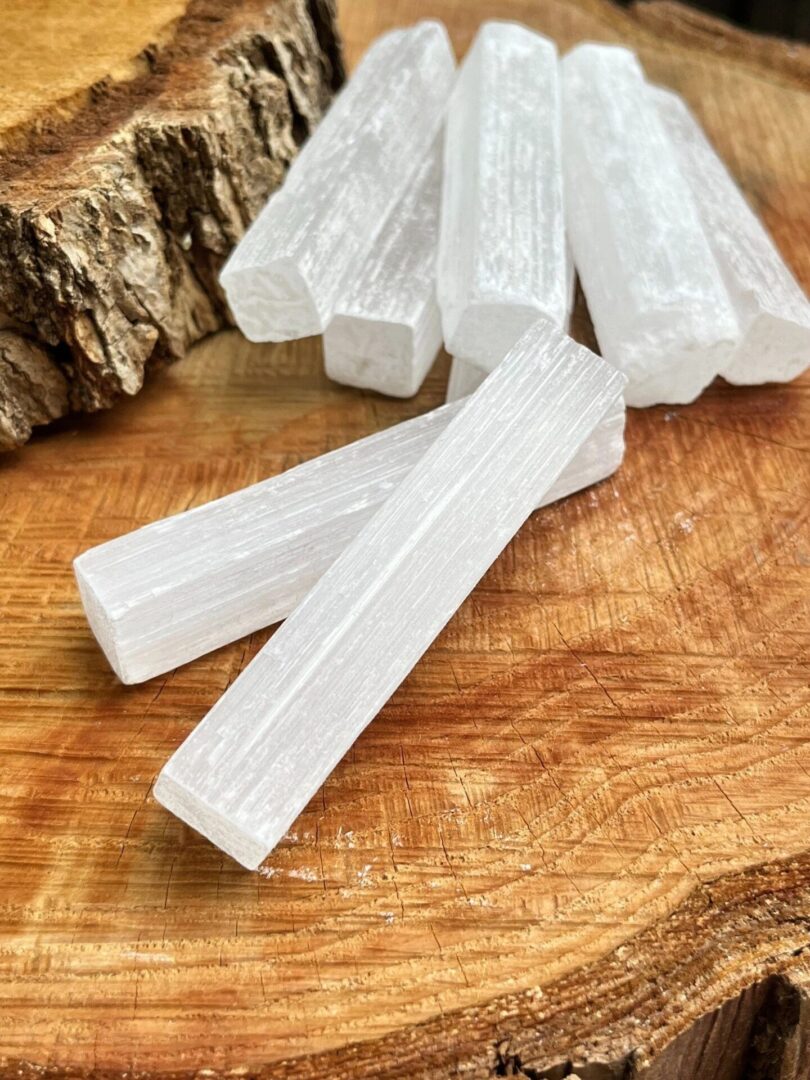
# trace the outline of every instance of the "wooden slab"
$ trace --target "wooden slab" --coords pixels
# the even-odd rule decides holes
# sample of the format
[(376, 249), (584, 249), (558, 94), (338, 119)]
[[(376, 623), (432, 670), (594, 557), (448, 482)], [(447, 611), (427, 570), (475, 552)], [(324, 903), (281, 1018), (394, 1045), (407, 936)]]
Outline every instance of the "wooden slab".
[(4, 60), (0, 83), (0, 428), (0, 451), (25, 443), (33, 428), (72, 411), (96, 411), (140, 390), (146, 369), (181, 357), (191, 343), (231, 322), (216, 276), (225, 258), (275, 186), (342, 79), (342, 63), (336, 43), (332, 0), (303, 4), (293, 0), (150, 0), (99, 7), (84, 0), (37, 0), (32, 4), (3, 6)]
[[(260, 348), (229, 332), (209, 340), (115, 411), (74, 422), (0, 462), (0, 687), (0, 1056), (13, 1075), (259, 1073), (265, 1077), (562, 1077), (574, 1071), (584, 1080), (646, 1075), (663, 1080), (808, 1077), (810, 911), (810, 669), (808, 649), (810, 382), (741, 391), (718, 382), (696, 405), (631, 413), (626, 464), (616, 478), (533, 517), (399, 692), (357, 743), (258, 875), (245, 872), (154, 804), (149, 789), (162, 763), (264, 642), (262, 633), (144, 686), (122, 688), (108, 670), (83, 621), (68, 562), (80, 551), (132, 527), (212, 498), (439, 403), (448, 361), (438, 362), (417, 400), (397, 403), (327, 382), (317, 341)], [(341, 19), (352, 62), (376, 32), (430, 10), (444, 19), (462, 51), (484, 11), (529, 22), (567, 44), (584, 37), (636, 43), (652, 76), (685, 92), (806, 285), (810, 284), (807, 184), (810, 120), (804, 51), (705, 25), (699, 34), (671, 6), (628, 14), (599, 0), (344, 2)]]

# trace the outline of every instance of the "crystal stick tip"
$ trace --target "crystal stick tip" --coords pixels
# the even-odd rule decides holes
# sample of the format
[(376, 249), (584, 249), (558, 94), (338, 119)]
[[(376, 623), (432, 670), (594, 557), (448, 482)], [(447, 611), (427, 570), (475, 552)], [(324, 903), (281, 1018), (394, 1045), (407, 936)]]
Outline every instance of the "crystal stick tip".
[(425, 651), (537, 504), (539, 490), (548, 491), (603, 418), (620, 403), (624, 379), (615, 369), (559, 333), (538, 322), (459, 411), (392, 496), (351, 543), (165, 766), (155, 794), (164, 804), (244, 864), (253, 868), (276, 844), (316, 790)]

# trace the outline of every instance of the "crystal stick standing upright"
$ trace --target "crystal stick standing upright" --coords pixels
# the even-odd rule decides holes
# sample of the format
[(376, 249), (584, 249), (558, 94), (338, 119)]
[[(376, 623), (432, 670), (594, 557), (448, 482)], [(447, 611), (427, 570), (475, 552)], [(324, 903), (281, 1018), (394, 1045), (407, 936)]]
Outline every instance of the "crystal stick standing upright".
[(364, 528), (163, 768), (154, 790), (158, 800), (247, 867), (257, 868), (364, 728), (405, 677), (536, 505), (539, 488), (551, 485), (621, 394), (624, 378), (609, 365), (541, 321), (529, 330), (508, 357), (462, 408), (393, 495)]
[[(115, 672), (126, 684), (146, 680), (286, 617), (411, 470), (463, 405), (458, 401), (375, 434), (217, 500), (147, 526), (86, 551), (73, 564), (90, 626)], [(562, 498), (612, 474), (623, 459), (624, 406), (620, 402), (604, 418), (549, 490), (538, 491), (538, 506)]]
[(678, 95), (658, 88), (649, 89), (673, 143), (683, 174), (692, 190), (711, 247), (742, 327), (742, 337), (722, 373), (731, 383), (746, 384), (792, 380), (810, 365), (810, 304), (760, 220), (756, 216), (683, 100)]
[(419, 389), (442, 343), (441, 323), (435, 290), (435, 272), (442, 170), (442, 140), (440, 135), (434, 142), (412, 184), (388, 217), (378, 239), (346, 295), (341, 297), (323, 338), (326, 374), (339, 382), (399, 397), (411, 397)]
[[(471, 361), (457, 356), (452, 356), (445, 399), (447, 403), (456, 401), (474, 392), (487, 376), (488, 370)], [(566, 242), (566, 293), (567, 299), (565, 329), (569, 329), (575, 301), (575, 288), (576, 276), (570, 247)]]
[(576, 264), (603, 356), (628, 375), (627, 404), (688, 403), (725, 367), (740, 335), (736, 316), (710, 249), (692, 194), (680, 171), (671, 143), (650, 97), (635, 54), (619, 47), (586, 44), (576, 48), (563, 59), (563, 136), (567, 224)]
[(560, 97), (557, 52), (552, 42), (516, 24), (493, 22), (483, 24), (462, 66), (452, 94), (446, 122), (445, 161), (437, 282), (445, 343), (450, 353), (491, 371), (530, 324), (541, 316), (562, 328), (566, 313), (566, 262), (560, 132)]
[(251, 341), (282, 341), (324, 332), (338, 298), (347, 287), (373, 245), (382, 224), (407, 187), (438, 132), (455, 74), (455, 63), (444, 26), (429, 20), (406, 30), (394, 31), (377, 39), (294, 162), (281, 189), (273, 194), (224, 267), (220, 278), (239, 327)]

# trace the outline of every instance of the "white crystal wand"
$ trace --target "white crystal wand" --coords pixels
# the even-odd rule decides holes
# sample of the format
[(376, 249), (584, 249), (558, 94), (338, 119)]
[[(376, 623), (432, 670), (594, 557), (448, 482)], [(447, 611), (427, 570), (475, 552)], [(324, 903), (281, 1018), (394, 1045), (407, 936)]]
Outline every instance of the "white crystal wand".
[[(74, 570), (89, 624), (116, 674), (124, 683), (136, 683), (164, 673), (203, 654), (287, 617), (319, 578), (402, 481), (462, 407), (456, 402), (383, 430), (231, 494), (135, 530), (86, 551), (75, 560)], [(539, 492), (538, 506), (563, 498), (613, 474), (623, 457), (624, 406), (620, 401), (602, 420), (552, 486)]]
[(442, 138), (437, 136), (411, 186), (389, 216), (378, 239), (349, 289), (340, 299), (322, 340), (326, 373), (335, 381), (400, 397), (410, 397), (418, 391), (442, 344), (440, 315), (435, 293), (435, 270), (442, 169)]
[(410, 29), (389, 32), (374, 43), (293, 164), (283, 185), (270, 199), (222, 269), (221, 281), (238, 325), (251, 341), (283, 341), (323, 332), (344, 289), (349, 287), (392, 208), (396, 205), (437, 134), (455, 74), (455, 62), (443, 24), (427, 20)]
[(526, 333), (495, 373), (473, 395), (393, 495), (354, 540), (168, 762), (154, 787), (158, 800), (248, 868), (259, 865), (364, 728), (392, 694), (536, 505), (541, 480), (550, 486), (622, 392), (624, 378), (610, 366), (547, 325), (537, 324)]
[(447, 112), (441, 222), (437, 268), (437, 288), (447, 351), (488, 371), (493, 369), (529, 326), (542, 316), (562, 328), (568, 308), (567, 257), (564, 222), (559, 68), (555, 43), (514, 23), (488, 22), (481, 27), (457, 77)]
[(563, 58), (563, 153), (567, 223), (576, 265), (603, 356), (628, 375), (627, 405), (691, 402), (724, 367), (739, 337), (738, 321), (709, 245), (690, 189), (682, 175), (671, 143), (653, 103), (636, 56), (627, 49), (584, 43)]
[(671, 139), (684, 177), (690, 185), (711, 247), (740, 323), (742, 335), (721, 374), (730, 382), (743, 385), (792, 380), (810, 365), (810, 303), (761, 222), (756, 216), (684, 101), (677, 94), (651, 87), (650, 92)]

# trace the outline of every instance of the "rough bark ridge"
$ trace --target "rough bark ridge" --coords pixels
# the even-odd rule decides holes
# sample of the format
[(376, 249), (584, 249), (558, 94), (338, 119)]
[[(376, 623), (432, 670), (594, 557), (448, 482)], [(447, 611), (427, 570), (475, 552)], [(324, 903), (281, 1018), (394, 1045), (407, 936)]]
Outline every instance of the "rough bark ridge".
[(147, 365), (179, 359), (192, 343), (230, 320), (215, 277), (225, 257), (272, 190), (344, 77), (332, 0), (229, 0), (192, 0), (169, 45), (146, 54), (149, 73), (126, 84), (95, 86), (90, 106), (57, 128), (39, 127), (22, 146), (8, 150), (0, 164), (0, 329), (0, 449), (10, 449), (28, 440), (33, 427), (76, 410), (91, 411), (110, 406), (119, 395), (139, 392)]

